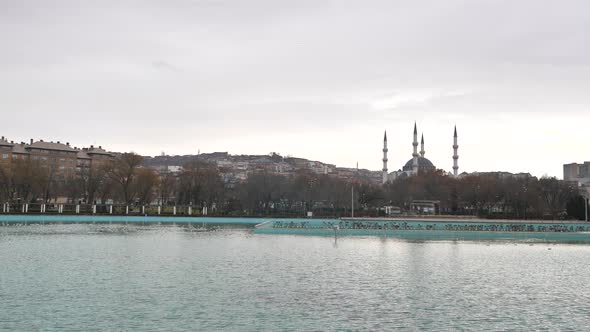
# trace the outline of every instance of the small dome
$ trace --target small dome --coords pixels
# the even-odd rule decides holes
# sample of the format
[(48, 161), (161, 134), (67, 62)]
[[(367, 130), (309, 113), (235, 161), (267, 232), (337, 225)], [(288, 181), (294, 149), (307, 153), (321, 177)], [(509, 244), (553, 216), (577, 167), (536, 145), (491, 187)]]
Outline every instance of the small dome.
[[(426, 158), (422, 157), (418, 157), (418, 166), (419, 170), (435, 170), (435, 166), (433, 165), (431, 161)], [(408, 171), (412, 170), (413, 164), (413, 158), (407, 162), (403, 168), (404, 171)]]

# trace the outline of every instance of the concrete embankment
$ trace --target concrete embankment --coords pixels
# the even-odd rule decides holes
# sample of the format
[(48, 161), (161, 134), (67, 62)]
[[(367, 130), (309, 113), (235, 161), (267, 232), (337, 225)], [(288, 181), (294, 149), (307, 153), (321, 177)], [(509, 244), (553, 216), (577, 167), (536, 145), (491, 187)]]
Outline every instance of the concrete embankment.
[(0, 224), (8, 225), (13, 224), (48, 224), (53, 223), (72, 224), (77, 223), (84, 224), (101, 223), (106, 224), (110, 223), (127, 224), (192, 224), (196, 225), (203, 224), (237, 224), (247, 226), (253, 226), (264, 221), (262, 218), (234, 218), (212, 217), (185, 217), (179, 216), (175, 217), (157, 216), (130, 216), (108, 215), (0, 215)]

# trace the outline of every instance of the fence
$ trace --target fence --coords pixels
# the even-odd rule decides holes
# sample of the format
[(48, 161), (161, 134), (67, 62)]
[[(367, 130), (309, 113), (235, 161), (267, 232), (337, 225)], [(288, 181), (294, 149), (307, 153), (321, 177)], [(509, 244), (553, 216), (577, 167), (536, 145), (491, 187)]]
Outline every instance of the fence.
[(173, 216), (178, 215), (189, 216), (208, 215), (209, 212), (206, 206), (202, 208), (191, 206), (160, 206), (146, 205), (142, 206), (132, 205), (102, 204), (78, 204), (44, 203), (2, 203), (0, 211), (4, 214), (71, 214), (116, 215), (158, 215)]

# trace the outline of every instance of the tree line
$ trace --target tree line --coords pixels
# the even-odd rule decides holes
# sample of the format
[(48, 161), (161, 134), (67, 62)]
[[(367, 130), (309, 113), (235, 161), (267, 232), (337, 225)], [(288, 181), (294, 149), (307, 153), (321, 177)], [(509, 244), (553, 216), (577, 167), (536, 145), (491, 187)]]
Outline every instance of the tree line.
[(384, 195), (394, 204), (407, 208), (413, 199), (440, 200), (441, 209), (446, 213), (457, 215), (475, 215), (480, 217), (489, 218), (531, 219), (552, 219), (569, 218), (582, 219), (584, 215), (584, 206), (576, 184), (569, 183), (552, 177), (526, 177), (504, 176), (494, 173), (475, 175), (468, 175), (458, 178), (448, 177), (438, 171), (427, 173), (417, 177), (402, 178), (387, 184), (383, 187)]
[(350, 215), (351, 206), (354, 202), (356, 216), (379, 216), (384, 214), (384, 206), (398, 206), (402, 212), (412, 213), (412, 202), (419, 200), (439, 201), (439, 212), (443, 214), (462, 215), (474, 215), (487, 218), (539, 219), (583, 218), (584, 203), (575, 186), (555, 178), (515, 177), (502, 177), (491, 174), (483, 175), (469, 175), (458, 178), (447, 176), (438, 171), (424, 173), (419, 176), (398, 178), (384, 185), (376, 185), (356, 178), (344, 179), (302, 171), (286, 176), (262, 172), (250, 174), (247, 180), (233, 185), (224, 181), (224, 170), (211, 163), (196, 160), (186, 163), (179, 173), (157, 172), (150, 168), (142, 167), (143, 157), (134, 153), (123, 153), (108, 161), (92, 168), (83, 168), (68, 177), (59, 176), (54, 168), (33, 160), (14, 160), (12, 166), (0, 165), (0, 201), (5, 202), (51, 202), (61, 198), (73, 203), (108, 203), (131, 205), (180, 205), (198, 208), (207, 207), (212, 215), (249, 216), (305, 216), (309, 210), (318, 217), (341, 217)]

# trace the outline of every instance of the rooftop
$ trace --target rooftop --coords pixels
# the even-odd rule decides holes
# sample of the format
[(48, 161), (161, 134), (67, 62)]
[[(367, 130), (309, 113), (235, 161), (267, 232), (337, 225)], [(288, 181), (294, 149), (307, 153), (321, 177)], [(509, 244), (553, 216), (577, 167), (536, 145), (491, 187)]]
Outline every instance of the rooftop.
[(27, 149), (50, 150), (68, 152), (72, 152), (73, 153), (77, 152), (76, 150), (69, 146), (69, 143), (64, 144), (59, 142), (59, 141), (55, 143), (53, 142), (45, 142), (42, 140), (39, 141), (35, 142), (26, 146), (26, 150)]
[(0, 139), (0, 146), (12, 146), (15, 144), (10, 142), (9, 142), (3, 135)]

